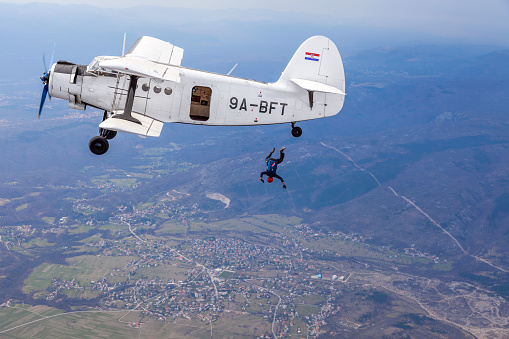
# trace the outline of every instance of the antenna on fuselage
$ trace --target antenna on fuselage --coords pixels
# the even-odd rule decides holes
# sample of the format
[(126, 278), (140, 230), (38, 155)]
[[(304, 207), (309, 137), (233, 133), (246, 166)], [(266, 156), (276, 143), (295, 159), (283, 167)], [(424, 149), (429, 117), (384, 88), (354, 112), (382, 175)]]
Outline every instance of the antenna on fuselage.
[(237, 66), (238, 64), (238, 63), (233, 66), (233, 68), (226, 74), (229, 76)]
[(125, 50), (126, 36), (126, 32), (124, 32), (123, 46), (122, 53), (122, 57), (126, 56), (125, 55)]

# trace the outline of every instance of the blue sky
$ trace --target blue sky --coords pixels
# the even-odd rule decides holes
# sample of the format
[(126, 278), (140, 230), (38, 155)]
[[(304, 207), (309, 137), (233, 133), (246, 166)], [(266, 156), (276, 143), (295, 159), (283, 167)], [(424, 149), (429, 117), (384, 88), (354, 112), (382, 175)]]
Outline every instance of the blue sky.
[[(497, 44), (509, 46), (509, 0), (488, 0), (484, 1), (462, 0), (383, 0), (360, 0), (356, 1), (346, 0), (261, 0), (257, 1), (207, 0), (181, 1), (169, 0), (52, 0), (43, 2), (63, 4), (87, 4), (95, 6), (111, 8), (121, 8), (148, 5), (202, 9), (239, 9), (243, 10), (260, 9), (269, 11), (290, 12), (307, 13), (317, 15), (324, 15), (328, 21), (343, 24), (406, 30), (411, 30), (417, 33), (430, 34), (445, 38), (471, 39), (488, 44)], [(3, 2), (18, 3), (29, 3), (33, 1), (21, 0), (3, 1)]]

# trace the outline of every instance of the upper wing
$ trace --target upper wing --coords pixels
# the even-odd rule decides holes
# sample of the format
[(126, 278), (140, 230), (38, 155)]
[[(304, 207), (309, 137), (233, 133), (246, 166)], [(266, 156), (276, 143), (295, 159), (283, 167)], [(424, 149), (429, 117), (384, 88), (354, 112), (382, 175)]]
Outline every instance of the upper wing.
[(180, 82), (180, 72), (174, 66), (180, 66), (183, 55), (183, 49), (161, 40), (152, 37), (144, 36), (137, 40), (124, 57), (114, 58), (109, 58), (99, 62), (99, 66), (104, 69), (115, 71), (126, 74), (172, 81), (176, 82)]
[(180, 66), (183, 55), (183, 49), (161, 40), (147, 36), (143, 36), (138, 39), (125, 55), (135, 57), (155, 62), (169, 65)]

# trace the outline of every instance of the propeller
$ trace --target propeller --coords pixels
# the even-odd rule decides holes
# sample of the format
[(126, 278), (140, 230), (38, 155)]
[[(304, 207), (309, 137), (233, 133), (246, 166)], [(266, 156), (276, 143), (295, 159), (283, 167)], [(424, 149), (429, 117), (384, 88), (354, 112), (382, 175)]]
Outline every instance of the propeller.
[[(40, 78), (44, 85), (41, 98), (38, 116), (40, 118), (41, 114), (46, 98), (48, 95), (48, 86), (50, 77), (50, 73), (51, 73), (46, 64), (45, 58), (45, 54), (43, 52), (43, 63), (45, 72), (44, 73), (42, 77)], [(54, 46), (52, 54), (49, 65), (50, 68), (53, 64), (53, 62), (54, 54), (55, 46)], [(50, 95), (50, 99), (51, 101), (51, 97)]]

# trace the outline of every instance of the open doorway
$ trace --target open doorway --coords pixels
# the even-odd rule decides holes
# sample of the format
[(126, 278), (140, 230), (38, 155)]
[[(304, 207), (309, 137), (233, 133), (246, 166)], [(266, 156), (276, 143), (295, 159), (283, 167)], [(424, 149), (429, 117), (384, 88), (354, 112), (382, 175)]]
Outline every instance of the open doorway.
[(202, 86), (194, 86), (192, 89), (191, 101), (190, 112), (190, 116), (191, 120), (206, 121), (210, 118), (210, 106), (212, 90), (211, 88)]

